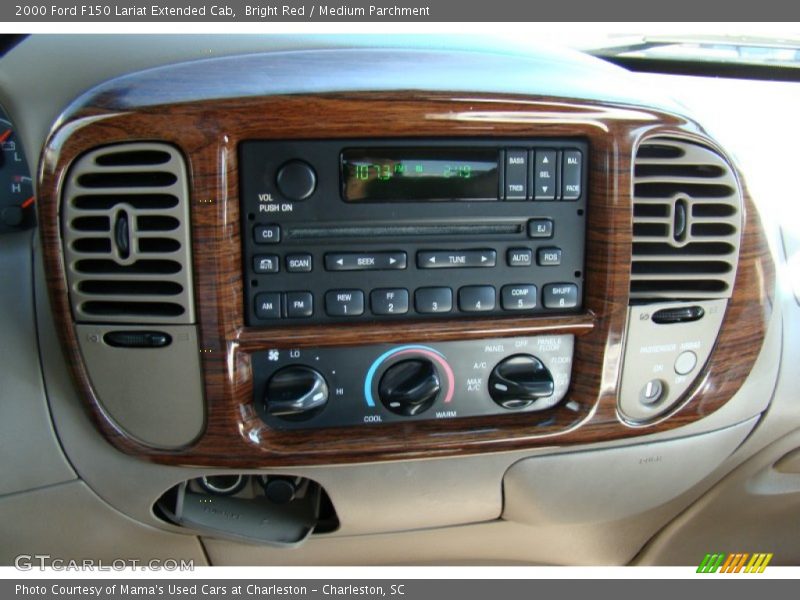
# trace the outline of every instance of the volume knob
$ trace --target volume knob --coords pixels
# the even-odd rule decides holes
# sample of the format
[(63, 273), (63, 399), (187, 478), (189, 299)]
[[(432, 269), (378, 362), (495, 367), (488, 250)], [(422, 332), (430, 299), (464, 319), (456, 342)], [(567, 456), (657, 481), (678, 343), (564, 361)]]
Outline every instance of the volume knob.
[(555, 386), (551, 373), (537, 357), (531, 355), (519, 354), (505, 359), (496, 365), (489, 377), (489, 393), (493, 400), (499, 405), (507, 409), (519, 409), (528, 407), (538, 399), (550, 396), (554, 393)]
[(424, 359), (412, 359), (399, 362), (387, 368), (379, 383), (378, 389), (379, 397), (384, 406), (394, 413), (405, 416), (412, 416), (420, 414), (430, 408), (440, 393), (441, 384), (438, 372), (431, 361)]
[(290, 420), (302, 420), (310, 418), (324, 407), (327, 403), (329, 394), (327, 382), (321, 374), (312, 368), (300, 365), (293, 365), (281, 369), (273, 374), (267, 384), (264, 396), (265, 407), (268, 414)]

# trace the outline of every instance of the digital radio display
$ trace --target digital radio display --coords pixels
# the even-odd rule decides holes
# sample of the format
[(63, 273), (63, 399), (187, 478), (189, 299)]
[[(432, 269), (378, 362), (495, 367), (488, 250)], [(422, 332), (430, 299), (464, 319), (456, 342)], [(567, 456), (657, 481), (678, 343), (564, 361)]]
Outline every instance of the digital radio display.
[(345, 149), (341, 153), (342, 198), (348, 202), (399, 202), (481, 200), (497, 200), (499, 187), (499, 152), (495, 149), (467, 148), (371, 148), (367, 149)]

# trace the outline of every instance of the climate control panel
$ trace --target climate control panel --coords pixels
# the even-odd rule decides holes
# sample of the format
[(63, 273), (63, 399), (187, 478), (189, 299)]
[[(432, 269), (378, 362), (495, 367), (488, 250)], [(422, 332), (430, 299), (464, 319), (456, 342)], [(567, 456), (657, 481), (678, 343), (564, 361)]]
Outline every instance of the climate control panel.
[(428, 344), (376, 345), (355, 347), (287, 350), (273, 349), (253, 354), (252, 360), (254, 379), (254, 403), (263, 420), (276, 429), (297, 429), (378, 424), (416, 420), (446, 419), (548, 410), (564, 399), (570, 384), (574, 338), (571, 334), (529, 337), (447, 342)]

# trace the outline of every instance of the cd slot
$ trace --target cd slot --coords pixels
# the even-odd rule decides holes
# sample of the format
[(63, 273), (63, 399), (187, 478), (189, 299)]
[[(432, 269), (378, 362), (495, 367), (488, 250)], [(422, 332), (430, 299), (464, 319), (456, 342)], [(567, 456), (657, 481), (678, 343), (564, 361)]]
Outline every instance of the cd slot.
[(297, 240), (347, 239), (371, 239), (385, 237), (458, 236), (481, 236), (518, 235), (525, 232), (525, 223), (482, 223), (476, 224), (377, 225), (373, 226), (287, 227), (286, 239)]

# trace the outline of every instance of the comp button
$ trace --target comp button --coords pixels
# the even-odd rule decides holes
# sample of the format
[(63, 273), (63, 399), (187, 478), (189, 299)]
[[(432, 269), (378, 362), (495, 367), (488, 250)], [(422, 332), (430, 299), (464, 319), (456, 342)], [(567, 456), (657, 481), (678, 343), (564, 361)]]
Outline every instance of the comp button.
[(501, 304), (503, 309), (508, 310), (527, 310), (535, 308), (537, 303), (537, 289), (535, 285), (506, 285), (501, 290)]

